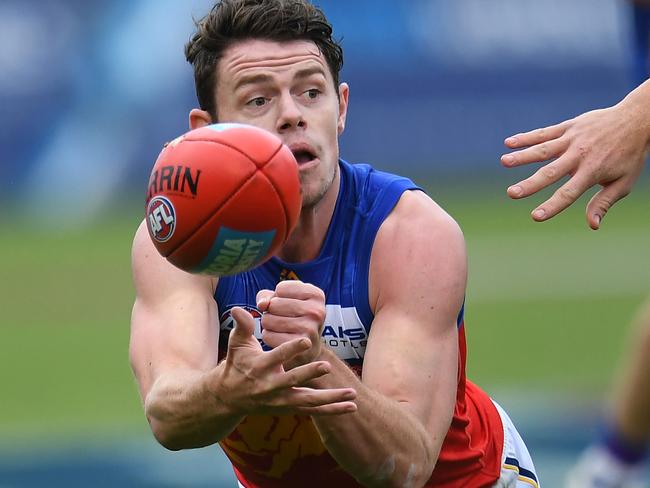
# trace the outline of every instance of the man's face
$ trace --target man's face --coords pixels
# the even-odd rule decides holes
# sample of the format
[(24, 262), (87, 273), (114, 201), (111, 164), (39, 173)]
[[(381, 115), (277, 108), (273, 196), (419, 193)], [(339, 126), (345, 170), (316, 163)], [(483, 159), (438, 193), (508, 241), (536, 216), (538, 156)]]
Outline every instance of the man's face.
[(277, 135), (293, 152), (298, 162), (303, 198), (303, 206), (310, 207), (318, 203), (331, 186), (338, 169), (338, 138), (344, 128), (348, 96), (348, 86), (335, 87), (326, 61), (314, 43), (307, 41), (278, 42), (254, 39), (237, 42), (227, 49), (217, 67), (216, 101), (218, 122), (237, 122), (251, 124), (265, 129)]

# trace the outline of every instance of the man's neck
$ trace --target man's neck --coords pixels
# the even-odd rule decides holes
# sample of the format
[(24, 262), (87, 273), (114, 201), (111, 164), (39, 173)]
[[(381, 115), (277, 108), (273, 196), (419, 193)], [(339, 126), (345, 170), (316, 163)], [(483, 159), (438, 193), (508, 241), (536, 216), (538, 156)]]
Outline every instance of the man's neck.
[(302, 208), (298, 223), (278, 255), (283, 260), (287, 262), (306, 262), (315, 259), (319, 255), (332, 219), (340, 187), (340, 171), (338, 171), (330, 187), (320, 201), (312, 207)]

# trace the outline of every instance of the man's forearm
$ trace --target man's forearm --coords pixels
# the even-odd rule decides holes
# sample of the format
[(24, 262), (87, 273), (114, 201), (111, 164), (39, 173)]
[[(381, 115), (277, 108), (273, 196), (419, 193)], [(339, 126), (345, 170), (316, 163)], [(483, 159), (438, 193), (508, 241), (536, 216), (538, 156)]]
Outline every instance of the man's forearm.
[[(230, 433), (242, 419), (244, 415), (232, 413), (208, 387), (207, 377), (203, 372), (188, 371), (186, 372), (163, 375), (155, 382), (145, 400), (145, 412), (153, 433), (160, 444), (171, 450), (176, 450), (203, 447), (218, 442)], [(212, 371), (209, 375), (213, 376), (217, 371)]]
[(420, 486), (430, 477), (436, 462), (443, 439), (432, 439), (420, 421), (404, 406), (364, 386), (354, 373), (329, 350), (323, 353), (322, 359), (328, 360), (333, 367), (329, 375), (314, 381), (319, 387), (352, 386), (357, 390), (357, 412), (339, 416), (324, 417), (312, 416), (313, 420), (323, 442), (330, 453), (345, 470), (365, 486), (376, 487), (388, 486), (411, 487)]

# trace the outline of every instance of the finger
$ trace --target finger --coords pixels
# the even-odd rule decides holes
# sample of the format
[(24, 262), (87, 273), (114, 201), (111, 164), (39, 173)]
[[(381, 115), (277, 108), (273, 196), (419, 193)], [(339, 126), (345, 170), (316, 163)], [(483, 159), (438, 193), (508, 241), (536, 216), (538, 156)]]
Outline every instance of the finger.
[(260, 365), (263, 367), (272, 368), (285, 363), (302, 353), (308, 350), (311, 346), (311, 342), (308, 338), (300, 337), (281, 344), (265, 354), (262, 359)]
[(501, 158), (502, 165), (509, 167), (515, 167), (526, 164), (546, 161), (560, 156), (568, 147), (569, 142), (565, 139), (559, 138), (537, 144), (522, 150), (503, 155)]
[(275, 292), (277, 297), (288, 298), (293, 298), (299, 300), (307, 300), (315, 297), (324, 299), (324, 292), (319, 288), (311, 284), (295, 280), (286, 280), (279, 283), (276, 287)]
[(535, 129), (528, 132), (516, 134), (505, 139), (504, 144), (510, 148), (519, 148), (538, 144), (561, 137), (569, 126), (570, 121), (565, 121), (558, 124), (542, 128)]
[(539, 222), (548, 220), (556, 215), (568, 207), (573, 203), (589, 188), (594, 184), (580, 173), (577, 173), (554, 193), (552, 197), (536, 208), (531, 215), (534, 220)]
[(231, 311), (232, 316), (235, 320), (234, 327), (230, 334), (229, 344), (234, 340), (232, 339), (247, 340), (254, 334), (255, 324), (255, 320), (248, 311), (240, 307), (234, 307)]
[(511, 186), (507, 189), (507, 193), (510, 198), (517, 199), (527, 197), (556, 182), (571, 172), (571, 166), (567, 163), (570, 162), (567, 158), (562, 157), (544, 166), (538, 170), (532, 175), (516, 184)]
[(256, 296), (256, 303), (259, 310), (263, 312), (266, 311), (271, 300), (275, 294), (272, 290), (263, 289), (258, 292)]
[(325, 375), (331, 371), (331, 365), (325, 361), (319, 361), (299, 366), (287, 372), (281, 376), (277, 386), (280, 388), (297, 387), (302, 386), (307, 382)]
[(297, 413), (305, 415), (329, 416), (346, 414), (355, 412), (358, 410), (357, 405), (353, 402), (340, 402), (338, 403), (330, 404), (318, 407), (305, 407), (296, 409)]
[(282, 332), (278, 332), (264, 328), (262, 332), (262, 339), (264, 343), (273, 348), (277, 348), (281, 345), (294, 340), (299, 337), (306, 337), (306, 334), (295, 333), (283, 331)]
[(629, 194), (630, 190), (630, 186), (626, 180), (619, 179), (603, 188), (592, 197), (587, 206), (586, 212), (587, 222), (591, 229), (598, 230), (605, 215), (614, 204)]
[(311, 408), (343, 402), (353, 402), (356, 398), (357, 392), (352, 388), (317, 389), (305, 387), (293, 387), (290, 391), (286, 400), (289, 405), (300, 408)]
[(265, 311), (271, 314), (281, 317), (299, 317), (305, 314), (310, 309), (306, 299), (294, 298), (285, 298), (278, 296), (274, 296), (268, 304)]

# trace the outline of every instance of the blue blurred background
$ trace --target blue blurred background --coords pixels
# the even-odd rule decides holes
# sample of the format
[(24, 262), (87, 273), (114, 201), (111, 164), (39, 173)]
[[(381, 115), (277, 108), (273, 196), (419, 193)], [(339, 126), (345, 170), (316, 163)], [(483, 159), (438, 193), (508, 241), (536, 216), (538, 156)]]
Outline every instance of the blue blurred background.
[[(549, 0), (542, 2), (510, 0), (413, 0), (398, 2), (390, 0), (320, 1), (335, 27), (336, 36), (342, 38), (346, 56), (342, 78), (350, 83), (352, 96), (348, 129), (342, 140), (343, 156), (352, 161), (369, 161), (382, 168), (404, 172), (450, 173), (456, 176), (501, 171), (496, 163), (506, 134), (543, 125), (618, 101), (633, 86), (629, 4), (615, 0)], [(137, 192), (143, 190), (149, 169), (163, 143), (187, 130), (187, 113), (195, 104), (191, 67), (184, 61), (183, 46), (193, 30), (192, 17), (201, 17), (212, 3), (208, 1), (3, 0), (0, 4), (0, 134), (2, 173), (0, 197), (19, 201), (39, 215), (44, 205), (62, 218), (85, 219), (114, 199), (115, 192)]]
[[(505, 186), (533, 170), (504, 170), (499, 163), (503, 139), (513, 133), (552, 124), (583, 112), (615, 104), (646, 75), (645, 59), (630, 3), (624, 0), (324, 0), (316, 2), (327, 14), (346, 51), (342, 79), (351, 85), (351, 97), (347, 129), (341, 140), (343, 158), (408, 175), (427, 188), (461, 223), (468, 243), (470, 270), (467, 307), (470, 375), (509, 411), (531, 447), (546, 486), (560, 486), (563, 473), (590, 439), (619, 359), (625, 355), (624, 332), (633, 312), (650, 288), (647, 181), (613, 211), (598, 234), (587, 232), (583, 218), (584, 200), (548, 224), (534, 225), (527, 214), (542, 197), (513, 203), (504, 196)], [(188, 111), (196, 105), (191, 67), (184, 61), (183, 48), (193, 31), (193, 18), (201, 18), (212, 4), (212, 0), (0, 0), (0, 224), (0, 433), (0, 487), (83, 486), (233, 486), (232, 473), (215, 448), (177, 453), (165, 452), (150, 436), (128, 364), (128, 327), (133, 295), (128, 261), (131, 237), (142, 216), (147, 176), (163, 144), (188, 130)]]

